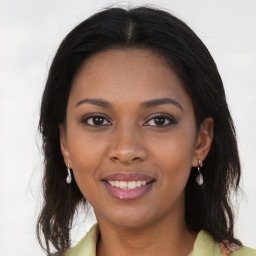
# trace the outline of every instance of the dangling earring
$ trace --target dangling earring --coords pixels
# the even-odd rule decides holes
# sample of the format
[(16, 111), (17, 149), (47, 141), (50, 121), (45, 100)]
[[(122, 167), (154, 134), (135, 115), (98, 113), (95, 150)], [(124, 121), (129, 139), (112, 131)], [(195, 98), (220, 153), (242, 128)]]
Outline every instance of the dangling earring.
[(66, 178), (66, 183), (69, 184), (71, 183), (72, 179), (71, 172), (69, 168), (70, 168), (70, 163), (68, 163), (67, 170), (68, 174)]
[(197, 169), (198, 167), (198, 173), (199, 173), (197, 177), (196, 176), (196, 180), (198, 184), (198, 185), (202, 185), (204, 181), (203, 180), (203, 176), (201, 172), (200, 173), (200, 169), (203, 165), (202, 161), (199, 159), (198, 162), (199, 163)]

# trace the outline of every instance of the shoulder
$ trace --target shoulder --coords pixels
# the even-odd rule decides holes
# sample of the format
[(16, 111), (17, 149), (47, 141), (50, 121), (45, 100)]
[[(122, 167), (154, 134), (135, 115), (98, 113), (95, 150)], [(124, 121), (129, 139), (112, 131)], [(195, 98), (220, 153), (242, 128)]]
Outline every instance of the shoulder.
[(67, 250), (64, 254), (64, 256), (81, 256), (85, 255), (90, 256), (96, 256), (96, 252), (97, 240), (99, 235), (99, 231), (98, 224), (96, 224), (91, 227), (91, 228), (81, 240), (73, 247)]
[(230, 247), (228, 248), (225, 247), (224, 244), (220, 243), (221, 255), (224, 256), (256, 256), (256, 250), (253, 249), (245, 246), (230, 245)]
[(245, 246), (240, 247), (238, 250), (237, 250), (231, 253), (230, 256), (256, 256), (256, 250)]
[(222, 243), (220, 244), (221, 254), (223, 256), (256, 256), (256, 250), (253, 249), (248, 247), (242, 246), (232, 246), (229, 248), (227, 249)]
[(194, 246), (193, 250), (189, 256), (206, 256), (204, 255), (213, 256), (256, 256), (256, 250), (244, 246), (240, 247), (232, 248), (232, 250), (225, 250), (223, 246), (215, 241), (214, 240), (211, 236), (210, 234), (203, 230), (198, 233)]

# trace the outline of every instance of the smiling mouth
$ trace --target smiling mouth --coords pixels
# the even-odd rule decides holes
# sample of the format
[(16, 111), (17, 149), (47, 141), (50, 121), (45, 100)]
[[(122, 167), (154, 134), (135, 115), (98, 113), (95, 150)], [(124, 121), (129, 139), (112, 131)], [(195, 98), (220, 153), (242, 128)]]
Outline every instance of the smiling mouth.
[(142, 186), (144, 186), (148, 183), (144, 180), (132, 181), (127, 181), (111, 180), (113, 181), (108, 181), (109, 184), (114, 187), (119, 188), (123, 190), (130, 190), (138, 188)]
[(123, 200), (132, 200), (136, 199), (140, 197), (146, 193), (151, 189), (153, 185), (156, 180), (152, 177), (144, 174), (138, 173), (115, 173), (107, 176), (102, 179), (104, 183), (105, 187), (110, 194), (116, 198)]

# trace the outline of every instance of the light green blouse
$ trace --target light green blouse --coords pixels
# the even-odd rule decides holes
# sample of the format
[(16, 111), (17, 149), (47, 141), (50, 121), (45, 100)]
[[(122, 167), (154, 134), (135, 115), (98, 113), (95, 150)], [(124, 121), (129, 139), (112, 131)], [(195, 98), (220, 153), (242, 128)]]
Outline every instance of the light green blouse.
[[(99, 233), (98, 225), (96, 223), (90, 230), (82, 239), (77, 245), (69, 249), (64, 255), (67, 256), (96, 256), (96, 245)], [(218, 243), (216, 243), (208, 233), (204, 231), (200, 231), (197, 236), (192, 252), (187, 256), (221, 256), (221, 251)], [(256, 256), (256, 250), (246, 247), (242, 247), (234, 252), (229, 255), (231, 256)]]

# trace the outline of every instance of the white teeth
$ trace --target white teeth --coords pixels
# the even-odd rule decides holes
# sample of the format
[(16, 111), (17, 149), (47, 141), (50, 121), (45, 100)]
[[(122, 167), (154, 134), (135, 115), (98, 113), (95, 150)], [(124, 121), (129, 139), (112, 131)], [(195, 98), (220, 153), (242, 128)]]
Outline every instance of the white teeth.
[(110, 181), (110, 184), (113, 186), (115, 186), (115, 181)]
[(115, 186), (119, 188), (120, 186), (120, 182), (117, 180), (113, 182), (113, 185), (110, 183), (112, 186)]
[(142, 182), (141, 181), (137, 181), (136, 184), (137, 187), (140, 187)]
[(120, 181), (120, 188), (123, 189), (127, 188), (127, 182), (125, 181)]
[(108, 181), (108, 183), (112, 186), (114, 186), (121, 189), (126, 190), (130, 190), (143, 186), (144, 186), (148, 183), (145, 181), (141, 181), (143, 180), (137, 181), (121, 181), (115, 180), (117, 181)]
[(128, 184), (128, 189), (132, 189), (136, 188), (136, 181), (129, 181)]

